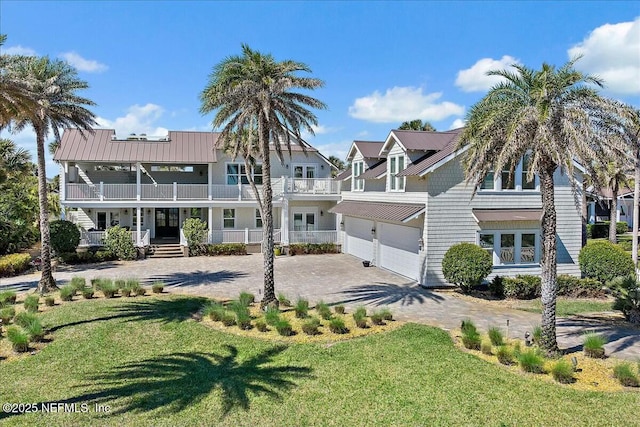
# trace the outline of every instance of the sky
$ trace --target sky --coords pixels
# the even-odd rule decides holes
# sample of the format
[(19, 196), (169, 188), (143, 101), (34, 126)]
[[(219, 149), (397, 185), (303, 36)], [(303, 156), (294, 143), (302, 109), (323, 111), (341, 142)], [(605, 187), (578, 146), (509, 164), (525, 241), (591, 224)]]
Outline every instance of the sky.
[[(161, 136), (169, 130), (210, 131), (213, 114), (201, 115), (199, 97), (214, 66), (229, 56), (240, 54), (243, 43), (280, 61), (289, 59), (305, 63), (312, 71), (310, 76), (324, 80), (325, 86), (310, 93), (328, 105), (326, 110), (315, 111), (318, 121), (314, 136), (305, 134), (305, 139), (323, 153), (344, 159), (353, 140), (381, 141), (404, 121), (419, 119), (429, 121), (439, 132), (461, 126), (470, 107), (482, 98), (497, 81), (485, 72), (518, 64), (537, 69), (544, 63), (560, 66), (577, 55), (582, 55), (575, 68), (605, 79), (604, 95), (640, 107), (640, 2), (636, 1), (423, 1), (285, 1), (281, 2), (255, 1), (31, 1), (1, 0), (0, 5), (0, 33), (9, 36), (1, 53), (49, 56), (70, 62), (90, 88), (79, 93), (97, 103), (92, 109), (101, 128), (115, 129), (118, 136), (143, 133)], [(35, 160), (35, 135), (26, 130), (19, 134), (1, 133), (32, 152)], [(58, 166), (48, 157), (47, 176), (57, 175)]]

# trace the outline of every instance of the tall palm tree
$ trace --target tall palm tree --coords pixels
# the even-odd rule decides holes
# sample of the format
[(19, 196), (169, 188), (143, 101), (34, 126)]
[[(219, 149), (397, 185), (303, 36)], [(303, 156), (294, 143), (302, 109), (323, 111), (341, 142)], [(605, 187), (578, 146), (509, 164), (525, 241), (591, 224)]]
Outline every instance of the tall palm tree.
[(416, 120), (406, 121), (400, 125), (399, 130), (405, 130), (426, 131), (437, 131), (428, 121), (424, 121), (424, 122), (420, 119), (414, 119)]
[(625, 163), (621, 163), (613, 161), (603, 165), (601, 182), (612, 191), (610, 206), (609, 223), (609, 239), (611, 243), (617, 243), (617, 236), (616, 232), (617, 220), (618, 195), (621, 187), (629, 185), (629, 179), (627, 174), (628, 166), (627, 168), (628, 159), (625, 159)]
[(607, 150), (620, 156), (625, 148), (620, 146), (611, 147), (605, 131), (614, 112), (609, 102), (600, 97), (590, 85), (602, 86), (602, 81), (595, 77), (584, 74), (574, 69), (575, 59), (558, 68), (544, 63), (539, 71), (515, 64), (515, 71), (492, 71), (487, 74), (501, 76), (504, 80), (489, 91), (486, 96), (471, 108), (467, 115), (467, 125), (461, 136), (458, 148), (468, 147), (464, 161), (464, 166), (468, 181), (473, 182), (477, 188), (492, 170), (504, 170), (519, 162), (526, 153), (530, 153), (530, 166), (527, 179), (532, 180), (537, 173), (540, 180), (543, 213), (541, 223), (543, 242), (541, 265), (542, 293), (542, 346), (550, 353), (557, 353), (556, 326), (557, 266), (556, 213), (554, 202), (554, 174), (559, 167), (568, 175), (575, 195), (576, 189), (574, 160), (581, 161), (591, 177), (596, 176), (592, 161)]
[(37, 288), (41, 294), (57, 289), (51, 268), (50, 233), (49, 231), (47, 187), (45, 161), (45, 140), (51, 131), (55, 139), (60, 141), (60, 128), (75, 127), (90, 131), (95, 122), (95, 115), (85, 107), (95, 105), (92, 101), (77, 95), (77, 91), (88, 88), (88, 84), (77, 77), (77, 71), (64, 61), (51, 60), (47, 57), (21, 57), (8, 68), (7, 75), (14, 80), (23, 82), (37, 105), (33, 113), (21, 115), (14, 119), (14, 131), (19, 131), (28, 126), (32, 127), (36, 135), (37, 149), (37, 167), (40, 216), (42, 275)]
[[(327, 108), (324, 103), (303, 93), (296, 92), (295, 89), (309, 90), (322, 87), (324, 83), (320, 79), (297, 76), (297, 72), (312, 72), (306, 64), (290, 60), (277, 61), (269, 54), (263, 54), (242, 44), (242, 55), (230, 56), (215, 66), (206, 86), (200, 95), (201, 103), (200, 111), (204, 114), (217, 111), (212, 123), (214, 128), (222, 128), (219, 139), (224, 144), (235, 146), (234, 152), (244, 156), (245, 163), (261, 159), (263, 176), (262, 197), (256, 194), (263, 221), (264, 289), (263, 305), (276, 304), (274, 272), (274, 249), (271, 175), (270, 168), (271, 143), (279, 160), (283, 162), (283, 147), (290, 152), (292, 139), (301, 140), (300, 131), (305, 130), (313, 134), (312, 125), (317, 125), (317, 118), (307, 107), (319, 109)], [(257, 187), (253, 183), (252, 188), (257, 192)]]
[(632, 162), (634, 167), (634, 202), (632, 226), (633, 241), (632, 244), (632, 258), (637, 272), (638, 268), (638, 235), (640, 215), (639, 209), (640, 203), (640, 109), (634, 108), (630, 106), (624, 106), (623, 123), (624, 136), (628, 139), (628, 143), (631, 149)]
[[(24, 81), (14, 79), (9, 75), (8, 70), (12, 63), (21, 57), (14, 55), (0, 54), (0, 129), (9, 126), (16, 117), (26, 115), (33, 111), (35, 106), (35, 100), (32, 98)], [(0, 46), (2, 46), (6, 40), (6, 35), (0, 34)]]

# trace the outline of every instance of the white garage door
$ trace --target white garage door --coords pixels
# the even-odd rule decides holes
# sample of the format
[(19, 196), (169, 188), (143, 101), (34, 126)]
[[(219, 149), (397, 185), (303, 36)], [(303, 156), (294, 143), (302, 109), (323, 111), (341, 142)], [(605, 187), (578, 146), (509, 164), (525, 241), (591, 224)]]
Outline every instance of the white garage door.
[(419, 280), (419, 241), (421, 234), (421, 230), (417, 228), (396, 225), (384, 223), (378, 223), (378, 229), (380, 254), (379, 257), (381, 267), (415, 280)]
[(372, 234), (373, 222), (368, 220), (361, 219), (350, 217), (344, 217), (345, 227), (346, 253), (353, 255), (364, 260), (372, 260), (373, 254), (373, 239)]

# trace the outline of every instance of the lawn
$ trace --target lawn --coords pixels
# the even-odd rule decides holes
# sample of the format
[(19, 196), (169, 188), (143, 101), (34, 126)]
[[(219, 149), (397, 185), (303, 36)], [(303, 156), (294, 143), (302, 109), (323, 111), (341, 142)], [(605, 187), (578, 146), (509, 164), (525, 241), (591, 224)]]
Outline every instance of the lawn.
[[(192, 297), (165, 296), (124, 299), (77, 301), (41, 314), (54, 340), (35, 355), (0, 361), (0, 394), (2, 402), (28, 403), (59, 402), (77, 405), (79, 412), (15, 415), (0, 413), (0, 425), (168, 425), (252, 425), (447, 425), (640, 425), (635, 411), (640, 405), (640, 392), (617, 393), (584, 392), (542, 381), (531, 375), (515, 374), (456, 349), (447, 333), (427, 326), (409, 324), (395, 330), (335, 344), (281, 344), (217, 331), (193, 320), (190, 315), (202, 305), (202, 299)], [(95, 404), (110, 406), (109, 414), (95, 412)], [(88, 412), (83, 412), (82, 404), (87, 404)]]
[[(565, 298), (559, 297), (556, 302), (556, 315), (560, 317), (564, 317), (582, 314), (613, 311), (613, 302), (609, 300)], [(511, 305), (512, 308), (535, 313), (542, 313), (542, 306), (539, 298), (534, 300), (518, 300)]]

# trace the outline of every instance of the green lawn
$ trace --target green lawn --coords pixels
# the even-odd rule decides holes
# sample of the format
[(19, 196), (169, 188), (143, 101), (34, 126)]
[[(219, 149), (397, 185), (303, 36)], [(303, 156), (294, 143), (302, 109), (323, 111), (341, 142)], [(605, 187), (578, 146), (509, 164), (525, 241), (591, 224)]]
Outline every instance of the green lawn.
[[(602, 300), (558, 298), (556, 302), (556, 316), (563, 317), (589, 313), (611, 311), (613, 310), (611, 301)], [(534, 299), (536, 300), (523, 301), (519, 301), (513, 305), (513, 308), (525, 311), (537, 313), (542, 313), (542, 307), (540, 299)]]
[[(488, 426), (511, 425), (527, 426), (534, 425), (640, 425), (637, 410), (640, 405), (640, 392), (614, 393), (582, 392), (512, 373), (455, 349), (449, 336), (439, 329), (411, 324), (391, 332), (333, 344), (297, 344), (288, 346), (219, 332), (191, 320), (190, 316), (202, 303), (197, 297), (170, 297), (79, 301), (59, 307), (43, 315), (47, 325), (54, 330), (52, 342), (40, 353), (13, 361), (0, 361), (0, 394), (2, 402), (40, 403), (45, 402), (88, 404), (90, 412), (16, 415), (0, 414), (0, 425), (167, 425), (292, 426), (315, 425), (357, 426), (362, 425), (477, 425)], [(110, 406), (112, 412), (107, 415), (94, 412), (95, 403)]]

